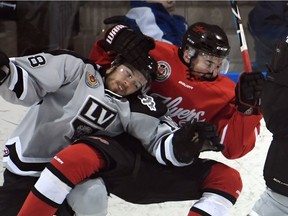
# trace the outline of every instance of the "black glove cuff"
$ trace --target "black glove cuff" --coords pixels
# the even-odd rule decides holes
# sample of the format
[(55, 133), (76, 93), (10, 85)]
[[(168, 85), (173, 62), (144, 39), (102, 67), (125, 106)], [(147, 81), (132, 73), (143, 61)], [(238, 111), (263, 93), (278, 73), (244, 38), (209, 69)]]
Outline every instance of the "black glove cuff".
[(260, 108), (259, 106), (251, 107), (247, 106), (243, 104), (239, 104), (237, 107), (237, 110), (242, 113), (246, 115), (259, 115), (260, 113)]
[[(116, 48), (119, 46), (119, 44), (117, 47), (117, 43), (115, 46), (115, 41), (117, 41), (117, 38), (122, 35), (124, 30), (125, 32), (125, 29), (128, 29), (128, 27), (123, 25), (116, 25), (108, 30), (105, 35), (104, 45), (103, 46), (106, 51), (108, 51), (112, 50), (117, 52), (121, 51)], [(121, 39), (121, 42), (118, 42), (119, 43), (122, 45), (124, 38), (126, 38), (131, 35), (128, 34), (130, 33), (125, 33), (124, 31), (125, 37), (123, 34), (123, 39)]]
[(0, 85), (2, 85), (7, 78), (8, 78), (10, 74), (10, 70), (6, 65), (2, 65), (0, 68)]
[(194, 159), (199, 157), (200, 153), (200, 148), (196, 150), (195, 148), (195, 151), (196, 152), (186, 149), (190, 147), (186, 145), (182, 146), (179, 146), (178, 144), (174, 145), (173, 144), (173, 149), (174, 155), (177, 161), (181, 163), (189, 163), (193, 162)]

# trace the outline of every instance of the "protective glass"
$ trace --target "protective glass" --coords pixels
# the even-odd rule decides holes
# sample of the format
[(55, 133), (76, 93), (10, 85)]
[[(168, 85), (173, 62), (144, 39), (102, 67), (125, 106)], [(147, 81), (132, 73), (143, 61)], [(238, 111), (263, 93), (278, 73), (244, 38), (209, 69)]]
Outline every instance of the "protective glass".
[(147, 84), (147, 80), (142, 73), (137, 70), (133, 67), (129, 65), (121, 65), (117, 68), (118, 70), (120, 74), (121, 72), (124, 76), (123, 77), (126, 82), (128, 82), (138, 90), (142, 89)]

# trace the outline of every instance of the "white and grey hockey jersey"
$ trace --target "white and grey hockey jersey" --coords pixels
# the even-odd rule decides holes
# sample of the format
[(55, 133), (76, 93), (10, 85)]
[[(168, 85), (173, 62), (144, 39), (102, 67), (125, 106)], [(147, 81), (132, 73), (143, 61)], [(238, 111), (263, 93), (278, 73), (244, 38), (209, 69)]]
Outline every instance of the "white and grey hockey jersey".
[(163, 115), (163, 108), (152, 97), (145, 95), (140, 95), (129, 101), (129, 97), (124, 98), (106, 89), (104, 85), (100, 67), (67, 51), (56, 51), (48, 53), (41, 53), (24, 57), (10, 58), (11, 75), (0, 87), (0, 95), (9, 102), (31, 107), (25, 117), (12, 134), (6, 143), (3, 159), (8, 170), (19, 175), (39, 176), (41, 172), (54, 155), (70, 144), (72, 139), (82, 135), (94, 133), (115, 136), (127, 132), (140, 140), (144, 146), (159, 162), (164, 164), (168, 160), (177, 166), (185, 165), (176, 161), (173, 154), (171, 141), (173, 133), (178, 128), (170, 119)]

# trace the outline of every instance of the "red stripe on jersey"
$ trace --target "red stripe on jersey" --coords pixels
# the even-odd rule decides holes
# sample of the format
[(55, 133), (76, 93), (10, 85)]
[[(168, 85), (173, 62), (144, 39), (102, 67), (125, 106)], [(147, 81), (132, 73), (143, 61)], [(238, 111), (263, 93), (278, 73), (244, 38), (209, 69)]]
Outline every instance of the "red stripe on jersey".
[(210, 172), (206, 178), (202, 186), (203, 190), (205, 191), (217, 193), (218, 195), (223, 196), (234, 204), (239, 196), (243, 186), (242, 183), (241, 177), (238, 171), (226, 165), (221, 163), (216, 163), (218, 164), (213, 165)]
[[(25, 202), (17, 216), (43, 216), (45, 215), (49, 216), (54, 215), (57, 210), (57, 209), (51, 206), (43, 201), (37, 197), (31, 192), (30, 192)], [(35, 205), (30, 205), (30, 203), (32, 203)]]

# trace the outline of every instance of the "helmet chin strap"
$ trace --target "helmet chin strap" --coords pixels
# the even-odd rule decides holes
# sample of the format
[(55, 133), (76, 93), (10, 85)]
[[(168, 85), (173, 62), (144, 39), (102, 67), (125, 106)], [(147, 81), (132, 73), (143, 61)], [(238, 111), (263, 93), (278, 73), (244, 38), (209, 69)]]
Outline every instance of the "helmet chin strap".
[(208, 72), (204, 73), (204, 72), (197, 71), (193, 69), (194, 67), (192, 63), (193, 56), (191, 59), (190, 57), (190, 60), (188, 70), (188, 74), (190, 80), (193, 75), (192, 73), (200, 74), (201, 75), (199, 79), (200, 80), (210, 81), (214, 81), (217, 77), (218, 75), (214, 77), (213, 76), (213, 71)]
[(213, 75), (213, 71), (205, 73), (202, 72), (189, 69), (190, 76), (191, 78), (191, 74), (193, 76), (193, 74), (190, 73), (194, 72), (192, 73), (195, 73), (202, 75), (198, 78), (198, 80), (213, 81), (217, 78), (218, 75), (217, 74), (214, 78)]
[(202, 74), (202, 76), (203, 76), (207, 75), (211, 77), (213, 75), (213, 71), (209, 72), (206, 73), (194, 70), (190, 70), (190, 72), (194, 71), (193, 72), (198, 74)]

